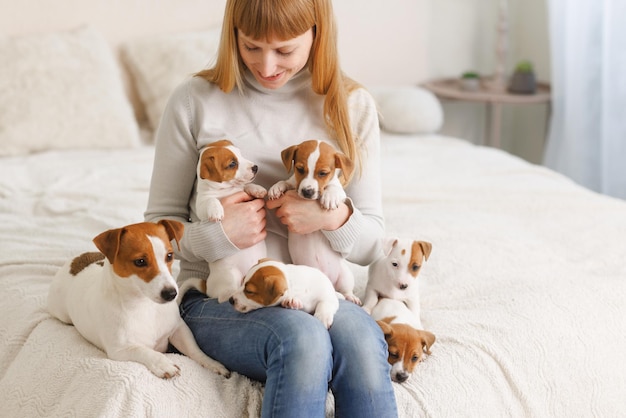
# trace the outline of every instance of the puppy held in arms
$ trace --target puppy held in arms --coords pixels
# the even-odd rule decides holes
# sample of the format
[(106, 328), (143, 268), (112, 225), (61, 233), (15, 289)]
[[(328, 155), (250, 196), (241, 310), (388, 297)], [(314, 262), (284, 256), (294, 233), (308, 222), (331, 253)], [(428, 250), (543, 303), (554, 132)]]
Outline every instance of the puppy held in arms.
[(209, 370), (227, 377), (231, 374), (223, 365), (204, 354), (198, 346), (190, 330), (180, 316), (178, 306), (174, 301), (178, 293), (177, 285), (171, 273), (173, 258), (172, 240), (179, 242), (183, 234), (183, 224), (175, 221), (162, 220), (157, 223), (140, 223), (106, 231), (95, 237), (93, 241), (100, 252), (86, 253), (67, 262), (56, 274), (51, 284), (47, 301), (49, 312), (64, 323), (72, 324), (83, 337), (106, 353), (111, 360), (139, 362), (143, 364), (155, 375), (162, 378), (170, 378), (179, 374), (180, 369), (170, 356), (163, 354), (168, 349), (168, 343)]
[(317, 317), (327, 329), (332, 325), (335, 314), (339, 306), (338, 296), (328, 278), (318, 269), (303, 265), (286, 264), (278, 261), (267, 259), (263, 259), (246, 274), (242, 287), (229, 299), (235, 309), (243, 313), (252, 311), (260, 308), (280, 305), (286, 308), (300, 309)]
[[(291, 146), (281, 151), (281, 158), (288, 173), (293, 169), (293, 174), (286, 180), (278, 182), (271, 187), (268, 193), (269, 199), (276, 199), (283, 195), (287, 190), (296, 190), (299, 196), (305, 199), (318, 200), (321, 206), (327, 210), (335, 210), (347, 197), (342, 182), (343, 178), (348, 178), (354, 169), (354, 164), (349, 158), (329, 144), (318, 140), (309, 140), (296, 145)], [(294, 264), (305, 265), (317, 268), (326, 274), (331, 281), (335, 289), (348, 300), (360, 305), (360, 300), (354, 293), (354, 277), (345, 259), (340, 254), (333, 250), (320, 230), (309, 234), (288, 233), (288, 245), (291, 258)]]
[[(221, 140), (207, 145), (201, 150), (197, 167), (197, 175), (196, 192), (192, 198), (191, 204), (200, 220), (206, 220), (218, 222), (224, 218), (224, 209), (219, 199), (243, 191), (255, 198), (264, 198), (267, 193), (266, 189), (259, 185), (252, 183), (258, 173), (258, 165), (244, 158), (238, 148), (229, 140)], [(239, 287), (246, 272), (260, 259), (266, 257), (266, 249), (265, 242), (260, 242), (252, 246), (241, 250), (231, 256), (209, 263), (210, 274), (206, 281), (206, 292), (208, 296), (217, 298), (220, 303), (227, 301), (234, 291)], [(181, 295), (190, 287), (196, 287), (203, 291), (204, 287), (195, 280), (188, 280), (182, 285)]]

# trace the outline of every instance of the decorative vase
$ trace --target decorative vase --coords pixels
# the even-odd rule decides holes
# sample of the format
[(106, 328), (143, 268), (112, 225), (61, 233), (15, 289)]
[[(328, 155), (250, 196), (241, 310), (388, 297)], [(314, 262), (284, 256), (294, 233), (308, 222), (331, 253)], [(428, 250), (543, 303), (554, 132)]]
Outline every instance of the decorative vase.
[(536, 80), (535, 73), (531, 71), (529, 72), (515, 71), (511, 78), (508, 90), (512, 93), (519, 94), (534, 94), (536, 91)]

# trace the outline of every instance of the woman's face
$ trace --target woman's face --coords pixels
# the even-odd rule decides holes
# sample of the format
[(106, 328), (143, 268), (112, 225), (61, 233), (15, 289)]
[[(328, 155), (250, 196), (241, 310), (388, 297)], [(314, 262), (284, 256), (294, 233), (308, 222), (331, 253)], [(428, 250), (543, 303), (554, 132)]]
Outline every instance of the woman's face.
[(278, 89), (284, 85), (307, 64), (313, 41), (313, 30), (309, 29), (306, 33), (292, 39), (284, 40), (268, 39), (264, 41), (251, 39), (238, 30), (238, 44), (239, 52), (244, 63), (254, 76), (257, 81), (264, 87), (270, 89)]

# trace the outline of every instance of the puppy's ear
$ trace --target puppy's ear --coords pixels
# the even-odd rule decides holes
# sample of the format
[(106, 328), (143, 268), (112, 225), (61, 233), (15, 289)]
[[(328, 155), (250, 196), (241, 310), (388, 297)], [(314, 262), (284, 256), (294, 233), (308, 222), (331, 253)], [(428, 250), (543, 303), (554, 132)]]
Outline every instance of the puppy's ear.
[(340, 181), (341, 181), (342, 186), (346, 186), (348, 182), (348, 179), (350, 179), (354, 170), (354, 164), (352, 160), (343, 153), (335, 153), (335, 166), (342, 170)]
[(398, 243), (398, 239), (394, 237), (386, 237), (382, 239), (382, 250), (384, 254), (385, 257), (389, 255), (394, 246)]
[(219, 170), (215, 162), (215, 154), (216, 150), (210, 147), (206, 147), (201, 151), (199, 165), (200, 163), (199, 172), (200, 178), (204, 179), (208, 179), (217, 178)]
[(284, 165), (288, 173), (289, 172), (290, 172), (292, 168), (294, 161), (296, 152), (298, 148), (298, 145), (293, 145), (281, 151), (281, 157)]
[(420, 246), (426, 260), (428, 260), (429, 257), (431, 253), (432, 248), (432, 244), (428, 242), (422, 241), (417, 241), (418, 245)]
[(423, 349), (425, 353), (429, 355), (431, 354), (430, 349), (430, 347), (434, 344), (436, 339), (435, 335), (427, 331), (422, 330), (421, 332), (420, 330), (420, 335), (422, 346)]
[(385, 338), (386, 340), (390, 338), (393, 334), (393, 329), (390, 324), (390, 321), (394, 319), (396, 317), (387, 317), (376, 321), (382, 330)]
[(122, 236), (125, 231), (125, 228), (118, 228), (105, 231), (100, 234), (93, 239), (93, 241), (96, 246), (105, 256), (112, 265), (115, 260), (117, 254), (119, 250), (120, 241)]
[(226, 139), (222, 139), (211, 143), (206, 146), (209, 147), (214, 147), (212, 146), (223, 147), (233, 145), (233, 144), (230, 140)]
[(180, 246), (179, 242), (182, 238), (184, 231), (184, 225), (180, 222), (172, 220), (162, 220), (157, 223), (164, 227), (167, 233), (170, 240), (175, 240), (179, 250), (180, 250)]

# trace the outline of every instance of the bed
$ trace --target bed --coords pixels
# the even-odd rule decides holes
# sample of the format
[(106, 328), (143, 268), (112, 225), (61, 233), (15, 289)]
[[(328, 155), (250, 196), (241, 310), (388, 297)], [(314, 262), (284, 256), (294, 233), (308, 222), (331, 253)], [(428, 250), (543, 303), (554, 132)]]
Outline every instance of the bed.
[[(626, 416), (626, 362), (622, 359), (626, 346), (626, 202), (594, 193), (554, 172), (501, 151), (432, 132), (433, 128), (398, 134), (398, 119), (383, 111), (382, 151), (384, 203), (387, 234), (431, 241), (434, 252), (420, 275), (423, 325), (438, 337), (431, 353), (406, 383), (394, 385), (400, 417), (510, 416), (515, 417)], [(181, 375), (171, 380), (159, 380), (140, 364), (107, 360), (103, 352), (86, 342), (73, 327), (63, 324), (46, 313), (45, 304), (50, 280), (64, 261), (81, 252), (94, 250), (91, 238), (107, 229), (141, 221), (146, 205), (154, 151), (151, 138), (169, 88), (180, 81), (169, 72), (148, 71), (159, 61), (170, 60), (182, 68), (205, 65), (217, 31), (170, 36), (160, 39), (157, 46), (140, 42), (123, 46), (119, 64), (96, 29), (82, 28), (68, 32), (0, 39), (0, 56), (15, 58), (0, 65), (0, 397), (3, 417), (91, 416), (211, 417), (259, 417), (264, 386), (236, 373), (227, 380), (180, 356)], [(126, 96), (119, 68), (126, 68), (145, 110), (146, 122), (140, 125)], [(357, 293), (365, 291), (366, 268), (353, 266), (357, 279)], [(419, 116), (433, 110), (402, 108), (402, 112)], [(333, 398), (329, 393), (326, 416), (333, 416)]]

